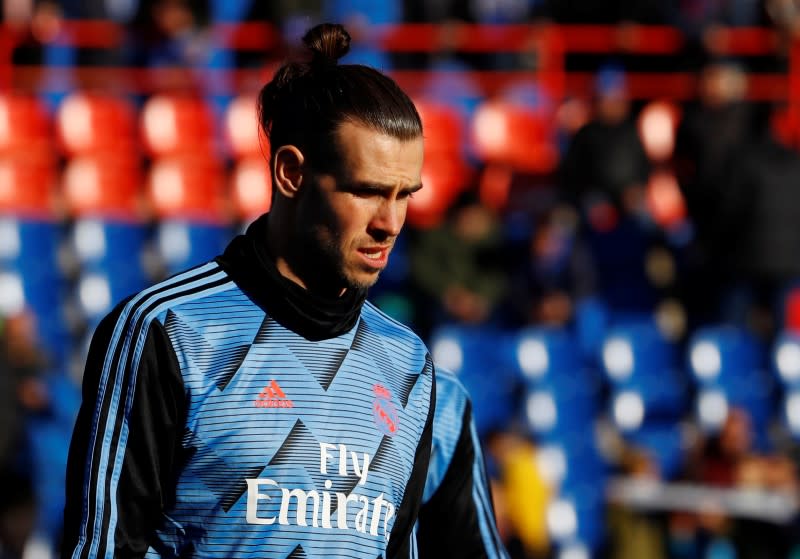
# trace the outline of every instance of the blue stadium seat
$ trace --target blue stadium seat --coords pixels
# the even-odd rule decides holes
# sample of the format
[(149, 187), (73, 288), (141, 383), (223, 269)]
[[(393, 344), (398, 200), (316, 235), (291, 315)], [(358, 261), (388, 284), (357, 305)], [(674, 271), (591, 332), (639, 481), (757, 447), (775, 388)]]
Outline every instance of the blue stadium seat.
[(764, 352), (758, 341), (743, 328), (728, 325), (701, 328), (694, 332), (689, 342), (688, 351), (689, 368), (697, 383), (703, 385), (725, 385), (735, 382), (738, 377), (748, 372), (764, 367)]
[(644, 381), (645, 377), (658, 378), (664, 374), (663, 372), (675, 368), (677, 364), (676, 348), (663, 337), (652, 320), (634, 320), (616, 325), (608, 331), (602, 348), (602, 368), (611, 383), (617, 386), (625, 386)]
[(115, 274), (102, 270), (87, 270), (80, 274), (76, 283), (75, 290), (76, 306), (82, 320), (87, 324), (89, 328), (93, 328), (114, 306), (125, 298), (139, 291), (144, 287), (138, 277), (119, 274)]
[(228, 225), (199, 223), (183, 220), (164, 219), (160, 222), (156, 234), (156, 240), (157, 252), (168, 275), (172, 275), (190, 267), (206, 262), (221, 254), (233, 236), (233, 232)]
[(563, 383), (570, 383), (573, 376), (584, 368), (581, 358), (581, 352), (577, 350), (578, 342), (569, 332), (563, 329), (530, 327), (520, 330), (516, 338), (515, 363), (520, 375), (529, 386), (556, 386)]
[(505, 332), (482, 328), (453, 325), (448, 325), (440, 328), (432, 334), (430, 348), (435, 363), (448, 369), (456, 374), (467, 389), (471, 396), (475, 421), (480, 436), (484, 436), (494, 430), (507, 427), (516, 412), (515, 392), (517, 379), (514, 368), (510, 363), (514, 339)]
[(689, 369), (698, 387), (696, 403), (696, 414), (701, 427), (713, 431), (719, 428), (727, 416), (727, 411), (733, 407), (742, 408), (750, 414), (758, 444), (766, 444), (768, 424), (776, 413), (775, 381), (767, 371), (765, 351), (758, 341), (744, 329), (731, 326), (701, 328), (691, 337), (688, 348)]
[(3, 269), (15, 271), (27, 279), (33, 280), (53, 277), (59, 273), (58, 266), (58, 249), (61, 238), (61, 230), (56, 222), (48, 220), (25, 219), (9, 216), (0, 216), (0, 265)]
[(776, 376), (784, 387), (793, 389), (800, 386), (800, 335), (790, 332), (784, 332), (778, 336), (772, 350), (772, 368)]
[(626, 441), (647, 454), (658, 468), (660, 477), (667, 480), (676, 479), (680, 475), (685, 463), (685, 455), (686, 451), (680, 426), (677, 422), (652, 422), (626, 436)]
[(590, 383), (577, 378), (572, 384), (563, 383), (551, 388), (543, 388), (528, 390), (525, 399), (525, 411), (526, 425), (539, 440), (558, 440), (576, 434), (585, 434), (587, 427), (592, 427), (600, 407), (599, 391)]
[(148, 229), (143, 223), (118, 221), (102, 219), (79, 219), (74, 223), (71, 233), (71, 245), (81, 270), (103, 271), (116, 276), (126, 276), (132, 285), (146, 286), (147, 279), (142, 260), (146, 241), (148, 240)]

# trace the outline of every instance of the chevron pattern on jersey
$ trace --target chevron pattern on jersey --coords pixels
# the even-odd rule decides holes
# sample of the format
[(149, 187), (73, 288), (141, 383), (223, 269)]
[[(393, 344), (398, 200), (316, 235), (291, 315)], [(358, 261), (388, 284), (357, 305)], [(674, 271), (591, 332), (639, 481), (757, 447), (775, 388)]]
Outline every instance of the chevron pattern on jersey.
[(311, 354), (304, 350), (301, 344), (290, 344), (287, 345), (291, 351), (319, 383), (323, 390), (327, 391), (347, 355), (348, 351), (345, 348), (332, 350), (324, 354)]
[[(270, 466), (312, 464), (319, 459), (320, 447), (319, 442), (305, 425), (298, 419), (285, 441), (269, 463)], [(322, 491), (326, 480), (330, 480), (332, 484), (331, 491), (349, 494), (358, 483), (359, 479), (357, 476), (340, 476), (331, 471), (326, 474), (320, 473), (319, 468), (305, 468), (308, 475), (312, 479), (317, 490)]]
[(249, 350), (251, 344), (244, 344), (227, 347), (222, 351), (214, 347), (208, 339), (179, 318), (175, 312), (168, 310), (166, 316), (164, 326), (176, 347), (177, 355), (187, 360), (186, 366), (194, 366), (209, 371), (209, 375), (221, 390), (225, 388), (241, 365)]
[[(372, 466), (373, 470), (383, 472), (391, 476), (395, 476), (401, 473), (401, 467), (393, 457), (396, 453), (396, 449), (392, 437), (384, 436), (373, 459)], [(402, 497), (402, 492), (394, 493), (393, 497), (398, 503)]]
[(407, 373), (392, 360), (390, 351), (385, 347), (382, 337), (373, 332), (366, 320), (360, 320), (352, 346), (353, 350), (367, 353), (375, 362), (400, 401), (403, 407), (407, 406), (409, 395), (418, 378), (417, 372)]
[(205, 486), (217, 496), (223, 509), (227, 511), (241, 496), (246, 490), (246, 478), (257, 476), (263, 468), (243, 467), (225, 460), (187, 429), (183, 438), (184, 447), (188, 450), (189, 456), (186, 473), (201, 480)]
[(289, 349), (292, 353), (318, 382), (323, 389), (327, 391), (340, 368), (347, 354), (347, 348), (331, 349), (325, 353), (320, 352), (312, 353), (308, 352), (308, 344), (304, 339), (286, 330), (272, 318), (268, 317), (263, 322), (254, 340), (254, 344), (280, 343)]
[(295, 548), (287, 558), (288, 559), (309, 559), (305, 552), (301, 545), (297, 545)]

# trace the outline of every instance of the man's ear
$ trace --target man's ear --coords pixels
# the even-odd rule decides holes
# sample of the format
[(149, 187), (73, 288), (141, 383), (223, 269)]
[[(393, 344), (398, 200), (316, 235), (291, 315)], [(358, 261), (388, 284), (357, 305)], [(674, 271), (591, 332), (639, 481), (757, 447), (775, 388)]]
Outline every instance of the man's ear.
[(273, 185), (285, 198), (294, 198), (299, 191), (303, 181), (303, 170), (304, 156), (300, 150), (294, 145), (285, 145), (278, 148), (273, 157)]

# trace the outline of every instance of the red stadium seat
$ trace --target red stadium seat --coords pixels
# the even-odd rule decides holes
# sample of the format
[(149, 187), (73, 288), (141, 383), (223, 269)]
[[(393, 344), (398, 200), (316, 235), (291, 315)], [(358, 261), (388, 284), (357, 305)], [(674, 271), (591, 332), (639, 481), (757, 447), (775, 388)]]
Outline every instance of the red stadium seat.
[(800, 334), (800, 287), (795, 287), (790, 290), (786, 296), (784, 306), (784, 328), (785, 330), (794, 334)]
[(51, 216), (54, 210), (54, 188), (56, 175), (54, 166), (50, 160), (42, 158), (16, 156), (0, 156), (0, 213), (8, 214), (16, 216), (35, 217)]
[(637, 126), (638, 132), (648, 158), (654, 162), (663, 162), (669, 160), (674, 152), (676, 135), (681, 116), (681, 110), (676, 104), (665, 101), (652, 101), (642, 109), (637, 120)]
[(21, 152), (29, 154), (34, 152), (46, 154), (52, 149), (50, 139), (51, 135), (50, 124), (45, 108), (36, 97), (27, 95), (7, 94), (0, 94), (0, 154), (5, 155)]
[(422, 120), (426, 156), (459, 155), (462, 151), (462, 143), (465, 136), (465, 124), (459, 112), (452, 106), (440, 103), (423, 100), (415, 100), (415, 104)]
[(214, 136), (214, 121), (211, 109), (202, 99), (191, 96), (162, 94), (151, 97), (146, 103), (141, 113), (141, 129), (144, 145), (149, 155), (159, 157), (181, 154), (194, 154), (210, 156), (215, 153)]
[(478, 156), (487, 164), (502, 164), (509, 165), (517, 171), (532, 173), (547, 173), (553, 171), (557, 163), (557, 151), (553, 137), (553, 127), (547, 116), (540, 112), (525, 106), (496, 100), (483, 102), (475, 114), (471, 128), (472, 139)]
[(151, 211), (159, 218), (176, 218), (215, 223), (224, 220), (224, 189), (225, 183), (221, 166), (215, 158), (182, 155), (163, 158), (155, 161), (150, 170), (147, 182), (147, 198)]
[(124, 153), (119, 155), (89, 156), (82, 156), (71, 159), (66, 166), (63, 175), (63, 197), (68, 213), (74, 217), (92, 216), (97, 217), (129, 219), (138, 217), (142, 209), (141, 198), (141, 172), (138, 159)]
[(433, 227), (439, 223), (454, 200), (470, 181), (472, 172), (470, 168), (458, 157), (442, 157), (426, 158), (423, 166), (422, 177), (423, 188), (413, 195), (409, 203), (407, 217), (409, 224), (419, 228)]
[(133, 152), (136, 148), (136, 115), (134, 107), (124, 99), (110, 95), (102, 95), (77, 91), (66, 98), (58, 109), (56, 123), (58, 136), (62, 150), (70, 156), (104, 152)]
[(251, 221), (263, 213), (268, 212), (271, 206), (272, 191), (271, 186), (271, 176), (267, 162), (260, 156), (254, 156), (238, 162), (232, 173), (230, 188), (230, 195), (234, 208), (234, 213), (240, 221), (247, 222)]
[(257, 98), (253, 96), (241, 96), (234, 99), (228, 107), (225, 116), (225, 136), (228, 148), (233, 158), (238, 159), (256, 156), (269, 157), (269, 144), (260, 127), (257, 114)]

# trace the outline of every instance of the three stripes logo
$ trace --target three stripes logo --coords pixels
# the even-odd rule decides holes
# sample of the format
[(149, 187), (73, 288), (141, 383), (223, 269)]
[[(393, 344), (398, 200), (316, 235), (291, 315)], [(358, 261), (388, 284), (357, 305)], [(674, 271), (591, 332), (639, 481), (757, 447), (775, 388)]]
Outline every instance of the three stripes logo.
[(272, 380), (269, 385), (265, 386), (259, 394), (255, 402), (255, 407), (266, 408), (289, 408), (293, 407), (293, 402), (288, 398), (279, 385), (276, 380)]

